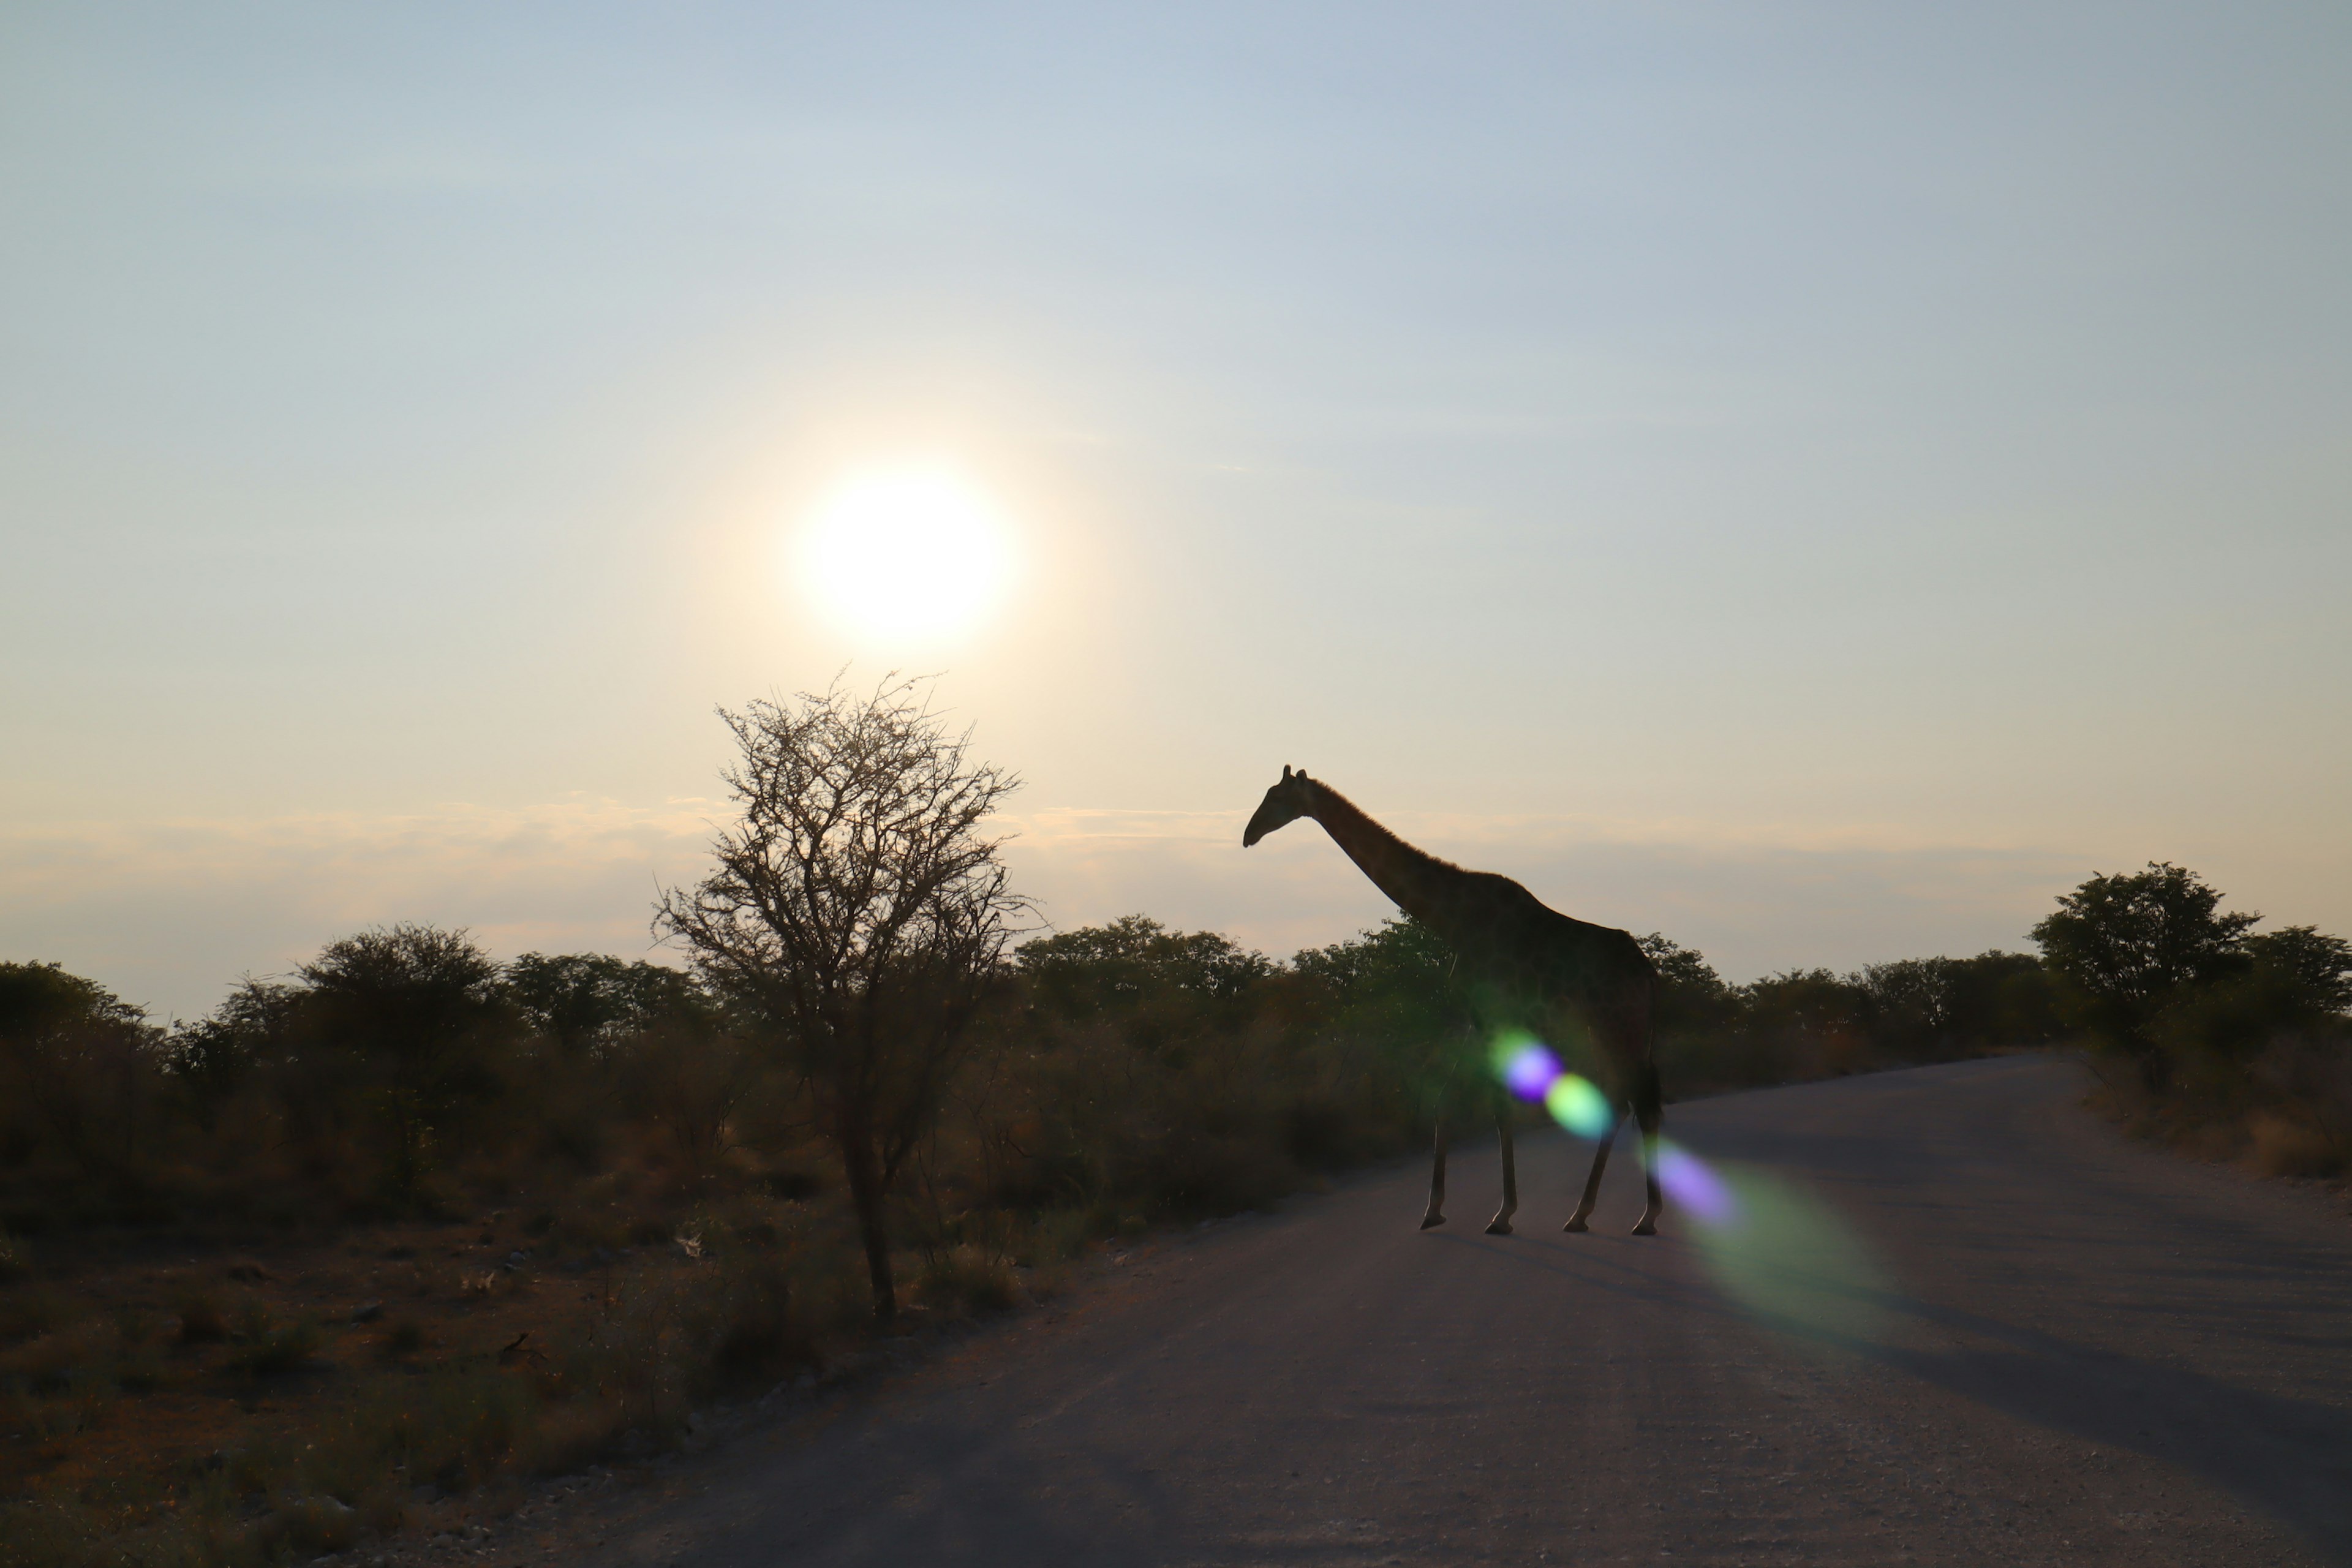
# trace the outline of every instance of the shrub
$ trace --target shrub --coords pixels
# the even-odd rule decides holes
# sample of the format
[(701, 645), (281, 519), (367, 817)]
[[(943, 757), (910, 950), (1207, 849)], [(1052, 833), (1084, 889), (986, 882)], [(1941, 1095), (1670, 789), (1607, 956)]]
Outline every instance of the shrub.
[(255, 1377), (278, 1376), (293, 1371), (314, 1356), (320, 1337), (317, 1326), (306, 1318), (286, 1325), (274, 1322), (267, 1307), (257, 1300), (247, 1301), (239, 1310), (233, 1337), (238, 1344), (228, 1359), (231, 1366)]
[(184, 1294), (177, 1304), (178, 1339), (183, 1344), (193, 1345), (217, 1342), (227, 1337), (227, 1325), (217, 1300), (205, 1291), (190, 1291)]
[(26, 1287), (0, 1295), (0, 1349), (46, 1333), (73, 1316), (68, 1303), (53, 1290)]
[(63, 1394), (111, 1363), (111, 1334), (104, 1324), (86, 1321), (63, 1323), (52, 1331), (25, 1342), (0, 1354), (0, 1382), (37, 1394)]
[(279, 1504), (275, 1514), (290, 1543), (303, 1553), (338, 1553), (354, 1543), (362, 1522), (358, 1511), (333, 1497), (322, 1494), (287, 1500)]

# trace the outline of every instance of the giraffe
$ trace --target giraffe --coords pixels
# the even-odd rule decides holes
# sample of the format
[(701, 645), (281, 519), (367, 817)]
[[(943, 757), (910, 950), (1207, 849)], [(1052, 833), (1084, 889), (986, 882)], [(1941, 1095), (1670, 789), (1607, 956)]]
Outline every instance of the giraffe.
[[(1431, 927), (1456, 953), (1457, 972), (1483, 1032), (1513, 1024), (1561, 1041), (1570, 1030), (1585, 1029), (1599, 1047), (1604, 1090), (1639, 1123), (1648, 1200), (1633, 1235), (1654, 1236), (1662, 1204), (1656, 1163), (1662, 1095), (1653, 1053), (1651, 1020), (1655, 969), (1630, 933), (1570, 919), (1545, 906), (1517, 882), (1493, 873), (1471, 871), (1428, 855), (1390, 832), (1330, 787), (1286, 765), (1244, 829), (1244, 848), (1301, 816), (1312, 817), (1376, 886), (1409, 915)], [(1517, 1197), (1508, 1099), (1500, 1099), (1497, 1114), (1504, 1182), (1503, 1204), (1486, 1231), (1508, 1236)], [(1598, 1147), (1580, 1201), (1563, 1229), (1585, 1233), (1621, 1119), (1614, 1120)], [(1421, 1227), (1443, 1225), (1447, 1140), (1442, 1110), (1437, 1119), (1430, 1201)]]

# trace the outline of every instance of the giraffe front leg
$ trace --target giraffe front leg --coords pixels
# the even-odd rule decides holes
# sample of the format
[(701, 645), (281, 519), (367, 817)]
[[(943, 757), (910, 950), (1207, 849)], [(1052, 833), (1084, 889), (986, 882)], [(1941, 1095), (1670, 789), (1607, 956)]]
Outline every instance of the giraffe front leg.
[(1517, 1198), (1514, 1144), (1509, 1105), (1507, 1101), (1498, 1108), (1496, 1117), (1500, 1141), (1504, 1191), (1501, 1208), (1485, 1229), (1491, 1235), (1509, 1235), (1512, 1231), (1511, 1219), (1516, 1211)]
[(1433, 1170), (1429, 1203), (1420, 1228), (1425, 1229), (1443, 1225), (1444, 1221), (1444, 1209), (1447, 1150), (1444, 1123), (1442, 1113), (1435, 1120)]

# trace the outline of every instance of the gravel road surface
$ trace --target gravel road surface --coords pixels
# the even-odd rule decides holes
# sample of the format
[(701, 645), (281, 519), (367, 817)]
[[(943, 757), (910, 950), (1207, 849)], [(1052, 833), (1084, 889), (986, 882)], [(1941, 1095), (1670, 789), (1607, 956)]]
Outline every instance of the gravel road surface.
[(1522, 1142), (1518, 1234), (1481, 1235), (1500, 1186), (1493, 1150), (1458, 1155), (1446, 1227), (1418, 1232), (1425, 1169), (1400, 1164), (1285, 1209), (1141, 1250), (1110, 1279), (834, 1413), (738, 1442), (604, 1542), (599, 1561), (709, 1565), (876, 1564), (2048, 1563), (2352, 1563), (2352, 1232), (2337, 1195), (2284, 1189), (2132, 1144), (2082, 1110), (2079, 1065), (2020, 1056), (1670, 1106), (1666, 1130), (1700, 1162), (1685, 1187), (1717, 1220), (1671, 1204), (1662, 1237), (1623, 1235), (1639, 1207), (1633, 1163), (1619, 1156), (1591, 1236), (1560, 1234), (1585, 1156), (1560, 1136)]

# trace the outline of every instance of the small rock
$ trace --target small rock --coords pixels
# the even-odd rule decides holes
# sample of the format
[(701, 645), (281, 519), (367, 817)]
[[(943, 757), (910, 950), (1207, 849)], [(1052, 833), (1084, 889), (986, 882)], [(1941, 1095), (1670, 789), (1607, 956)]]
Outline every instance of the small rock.
[(384, 1303), (379, 1300), (364, 1302), (354, 1309), (350, 1321), (354, 1324), (362, 1324), (374, 1321), (382, 1318), (384, 1311)]
[(524, 1266), (529, 1260), (529, 1254), (525, 1251), (519, 1249), (509, 1252), (507, 1261), (509, 1268), (519, 1268)]

